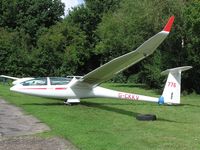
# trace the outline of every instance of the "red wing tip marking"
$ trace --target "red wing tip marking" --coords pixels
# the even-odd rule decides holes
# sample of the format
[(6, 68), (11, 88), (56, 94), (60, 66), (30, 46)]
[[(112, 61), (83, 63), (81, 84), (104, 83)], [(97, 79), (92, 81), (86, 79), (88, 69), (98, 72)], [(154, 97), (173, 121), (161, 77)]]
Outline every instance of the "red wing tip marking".
[(163, 31), (170, 32), (171, 28), (175, 18), (174, 16), (171, 16), (164, 28)]

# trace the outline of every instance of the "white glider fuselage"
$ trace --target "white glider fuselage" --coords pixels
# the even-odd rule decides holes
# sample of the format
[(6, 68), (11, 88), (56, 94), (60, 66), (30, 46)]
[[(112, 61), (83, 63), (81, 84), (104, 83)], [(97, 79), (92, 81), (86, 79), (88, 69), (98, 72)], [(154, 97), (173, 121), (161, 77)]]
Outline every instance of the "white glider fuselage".
[[(23, 82), (12, 87), (11, 86), (11, 91), (14, 91), (20, 93), (32, 95), (36, 96), (52, 98), (63, 99), (77, 99), (84, 98), (99, 97), (114, 98), (132, 100), (140, 100), (147, 101), (158, 102), (158, 98), (157, 98), (146, 96), (130, 93), (123, 92), (112, 90), (98, 86), (94, 87), (92, 85), (86, 84), (83, 86), (72, 86), (79, 80), (75, 78), (77, 77), (72, 78), (72, 79), (68, 84), (64, 85), (52, 85), (52, 78), (50, 77), (47, 77), (43, 78), (37, 78)], [(43, 84), (26, 84), (29, 82), (33, 82), (37, 80), (44, 81)], [(64, 79), (68, 79), (66, 78), (61, 78)]]

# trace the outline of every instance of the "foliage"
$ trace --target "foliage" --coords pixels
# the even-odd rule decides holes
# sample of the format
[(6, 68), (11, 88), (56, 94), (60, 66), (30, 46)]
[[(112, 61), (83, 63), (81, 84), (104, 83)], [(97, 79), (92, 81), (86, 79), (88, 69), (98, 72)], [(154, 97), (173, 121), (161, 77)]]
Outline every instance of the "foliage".
[(31, 37), (32, 43), (34, 45), (37, 37), (37, 33), (41, 28), (45, 27), (49, 27), (55, 24), (56, 24), (56, 22), (61, 20), (61, 17), (64, 13), (64, 4), (59, 0), (8, 0), (1, 0), (0, 15), (0, 26), (3, 27), (10, 28), (18, 30), (24, 30), (26, 34), (27, 34)]
[(85, 61), (85, 65), (88, 67), (82, 68), (82, 74), (88, 73), (90, 71), (98, 67), (101, 63), (101, 58), (95, 51), (95, 46), (99, 41), (99, 36), (96, 32), (96, 30), (98, 26), (102, 19), (103, 15), (112, 11), (113, 11), (118, 8), (121, 0), (86, 0), (84, 5), (82, 5), (73, 9), (66, 18), (70, 24), (77, 25), (75, 26), (79, 27), (84, 33), (85, 31), (86, 39), (84, 47), (87, 51), (89, 56), (87, 60)]
[[(184, 24), (184, 45), (184, 49), (186, 53), (185, 55), (184, 62), (190, 64), (188, 65), (192, 65), (194, 69), (191, 70), (187, 76), (188, 77), (186, 81), (185, 83), (184, 81), (184, 88), (186, 89), (190, 89), (190, 91), (194, 90), (200, 93), (200, 87), (198, 83), (200, 82), (200, 46), (199, 48), (200, 42), (200, 18), (199, 14), (200, 10), (200, 1), (196, 0), (192, 2), (188, 4), (188, 5), (184, 12), (184, 19), (185, 17)], [(192, 76), (192, 81), (191, 79)]]
[(30, 61), (28, 54), (28, 52), (20, 46), (20, 43), (22, 43), (21, 39), (19, 37), (19, 33), (17, 32), (10, 32), (2, 28), (0, 30), (0, 64), (2, 67), (0, 68), (0, 72), (2, 72), (5, 74), (16, 75), (21, 76), (26, 75), (29, 71), (28, 69), (30, 65), (29, 63)]
[(160, 74), (162, 70), (160, 69), (162, 64), (161, 61), (161, 54), (158, 50), (158, 52), (154, 52), (156, 53), (152, 56), (150, 56), (150, 60), (152, 61), (146, 60), (145, 59), (142, 63), (142, 64), (144, 68), (141, 69), (144, 71), (139, 72), (139, 77), (138, 77), (139, 82), (146, 83), (151, 87), (160, 88), (162, 87), (162, 84), (160, 84), (164, 81), (161, 79), (163, 79)]
[[(198, 15), (200, 7), (200, 2), (197, 0), (192, 1), (178, 0), (165, 0), (167, 1), (157, 0), (151, 1), (145, 0), (141, 1), (135, 0), (85, 0), (85, 4), (75, 7), (63, 20), (64, 8), (64, 4), (59, 0), (0, 0), (0, 66), (1, 64), (0, 73), (3, 74), (18, 76), (55, 76), (78, 75), (83, 75), (116, 57), (134, 50), (147, 39), (161, 30), (171, 15), (175, 15), (175, 21), (170, 34), (166, 40), (161, 44), (153, 55), (149, 57), (118, 75), (111, 81), (122, 82), (131, 82), (132, 80), (144, 83), (153, 88), (159, 88), (162, 82), (161, 71), (170, 68), (186, 65), (192, 65), (194, 69), (183, 74), (183, 86), (184, 90), (200, 92), (198, 84), (200, 72), (199, 31), (200, 20)], [(194, 79), (191, 81), (191, 75)]]
[[(38, 70), (39, 74), (43, 76), (60, 76), (58, 75), (66, 76), (66, 74), (72, 74), (76, 73), (76, 70), (83, 65), (84, 58), (87, 57), (87, 52), (84, 51), (83, 46), (85, 41), (85, 37), (84, 33), (80, 31), (77, 27), (74, 27), (70, 25), (66, 22), (62, 22), (52, 27), (45, 33), (41, 35), (37, 42), (37, 50), (35, 51), (33, 60), (37, 60), (34, 63), (34, 69)], [(36, 58), (40, 58), (39, 60)]]
[(9, 72), (6, 67), (4, 67), (2, 67), (7, 65), (7, 60), (12, 52), (12, 50), (10, 46), (11, 44), (12, 46), (12, 42), (14, 33), (10, 33), (4, 29), (2, 28), (0, 28), (0, 34), (1, 32), (0, 37), (0, 65), (3, 66), (0, 68), (0, 72), (7, 73)]

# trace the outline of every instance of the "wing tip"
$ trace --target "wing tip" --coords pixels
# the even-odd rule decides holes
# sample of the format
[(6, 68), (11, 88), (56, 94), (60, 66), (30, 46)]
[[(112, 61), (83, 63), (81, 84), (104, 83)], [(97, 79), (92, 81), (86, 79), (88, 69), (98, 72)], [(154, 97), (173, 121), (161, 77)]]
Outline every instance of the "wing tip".
[(163, 30), (163, 31), (170, 32), (172, 26), (175, 18), (174, 16), (171, 16), (168, 21)]

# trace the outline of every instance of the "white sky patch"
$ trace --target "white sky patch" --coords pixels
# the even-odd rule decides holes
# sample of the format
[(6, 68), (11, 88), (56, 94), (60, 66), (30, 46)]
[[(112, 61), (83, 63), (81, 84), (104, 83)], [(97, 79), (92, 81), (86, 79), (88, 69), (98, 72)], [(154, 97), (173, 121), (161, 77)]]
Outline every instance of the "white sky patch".
[(69, 10), (74, 7), (80, 4), (84, 3), (84, 1), (82, 0), (61, 0), (64, 4), (65, 2), (65, 17), (67, 15)]

